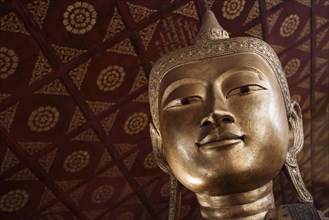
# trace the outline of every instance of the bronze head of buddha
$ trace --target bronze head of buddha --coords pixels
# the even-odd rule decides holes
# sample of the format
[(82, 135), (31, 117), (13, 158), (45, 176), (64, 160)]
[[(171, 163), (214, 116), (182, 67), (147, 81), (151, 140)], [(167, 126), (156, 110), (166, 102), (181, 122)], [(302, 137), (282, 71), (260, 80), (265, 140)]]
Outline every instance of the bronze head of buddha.
[(246, 37), (230, 38), (228, 33), (219, 25), (212, 11), (206, 11), (201, 28), (194, 45), (171, 52), (159, 59), (151, 70), (149, 89), (151, 111), (153, 122), (150, 126), (153, 149), (160, 168), (172, 176), (172, 188), (170, 212), (169, 218), (174, 219), (180, 203), (177, 188), (178, 182), (195, 193), (200, 204), (202, 216), (207, 219), (264, 219), (269, 210), (274, 208), (272, 181), (279, 171), (283, 169), (292, 183), (301, 202), (311, 203), (312, 199), (301, 178), (296, 158), (296, 154), (302, 149), (303, 139), (301, 110), (297, 102), (291, 100), (287, 82), (278, 57), (269, 45), (260, 39)]

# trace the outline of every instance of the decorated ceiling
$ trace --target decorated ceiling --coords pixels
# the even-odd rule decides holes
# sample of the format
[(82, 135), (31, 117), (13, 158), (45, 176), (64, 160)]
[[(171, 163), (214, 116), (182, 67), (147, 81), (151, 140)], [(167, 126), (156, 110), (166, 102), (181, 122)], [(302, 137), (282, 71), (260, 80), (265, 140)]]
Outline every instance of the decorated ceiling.
[[(304, 120), (305, 146), (298, 156), (301, 172), (308, 188), (313, 195), (317, 207), (329, 216), (329, 106), (328, 102), (329, 78), (329, 0), (136, 0), (79, 1), (45, 0), (0, 0), (0, 219), (65, 219), (99, 220), (148, 219), (166, 219), (168, 214), (169, 177), (157, 167), (152, 151), (148, 128), (150, 117), (147, 88), (148, 77), (153, 64), (163, 53), (192, 44), (200, 26), (202, 16), (206, 8), (212, 9), (220, 23), (232, 36), (252, 36), (263, 39), (271, 45), (277, 53), (282, 63), (290, 86), (292, 97), (301, 104)], [(295, 193), (283, 175), (279, 174), (273, 184), (277, 204), (296, 202)], [(183, 190), (181, 219), (196, 219), (199, 212), (194, 195), (187, 190)]]

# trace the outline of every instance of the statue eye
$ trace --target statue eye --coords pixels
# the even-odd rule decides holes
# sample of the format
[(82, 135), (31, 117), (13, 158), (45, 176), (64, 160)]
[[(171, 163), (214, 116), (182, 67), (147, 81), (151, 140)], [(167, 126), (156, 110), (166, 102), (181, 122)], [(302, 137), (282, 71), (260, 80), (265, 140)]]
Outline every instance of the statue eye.
[(228, 92), (226, 98), (237, 95), (240, 96), (245, 96), (251, 94), (253, 92), (261, 90), (265, 90), (265, 88), (261, 86), (257, 85), (247, 85), (243, 86), (236, 88), (233, 89)]
[(186, 97), (174, 100), (170, 102), (166, 105), (164, 109), (175, 107), (185, 106), (200, 102), (203, 103), (203, 99), (201, 97), (197, 96), (188, 96), (190, 97)]

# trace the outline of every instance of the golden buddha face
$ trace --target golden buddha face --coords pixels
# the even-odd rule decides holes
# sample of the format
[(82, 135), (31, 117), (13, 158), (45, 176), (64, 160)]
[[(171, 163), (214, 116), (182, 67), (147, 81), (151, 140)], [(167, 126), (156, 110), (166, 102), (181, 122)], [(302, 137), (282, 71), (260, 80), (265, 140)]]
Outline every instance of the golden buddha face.
[(258, 55), (251, 53), (241, 53), (212, 59), (202, 60), (177, 67), (169, 71), (161, 81), (159, 93), (159, 110), (160, 132), (162, 139), (164, 157), (167, 161), (174, 175), (187, 188), (195, 192), (215, 196), (243, 192), (258, 188), (271, 181), (283, 166), (287, 152), (292, 140), (284, 102), (280, 87), (272, 70), (265, 60)]

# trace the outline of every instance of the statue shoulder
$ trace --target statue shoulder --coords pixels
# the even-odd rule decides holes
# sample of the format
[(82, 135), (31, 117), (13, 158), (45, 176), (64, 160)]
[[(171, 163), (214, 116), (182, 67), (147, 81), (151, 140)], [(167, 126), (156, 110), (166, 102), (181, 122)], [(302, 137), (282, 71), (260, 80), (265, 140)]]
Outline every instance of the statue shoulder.
[(327, 218), (319, 211), (318, 211), (312, 203), (296, 203), (298, 204), (294, 204), (282, 205), (271, 210), (270, 210), (266, 216), (265, 220), (329, 220), (329, 218)]

